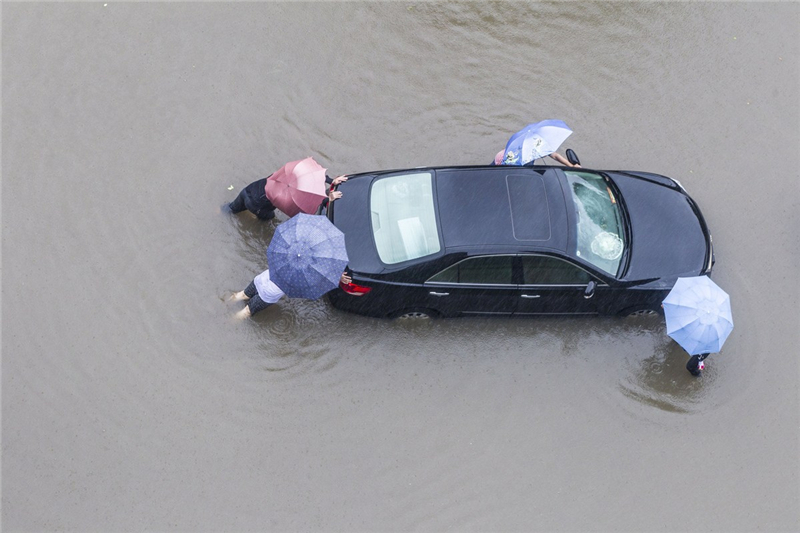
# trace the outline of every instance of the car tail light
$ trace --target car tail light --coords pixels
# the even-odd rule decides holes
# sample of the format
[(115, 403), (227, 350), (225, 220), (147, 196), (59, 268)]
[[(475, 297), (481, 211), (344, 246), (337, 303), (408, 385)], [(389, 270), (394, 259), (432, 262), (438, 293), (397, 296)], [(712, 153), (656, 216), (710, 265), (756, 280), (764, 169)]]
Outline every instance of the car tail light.
[(362, 296), (366, 294), (373, 289), (370, 287), (362, 286), (354, 283), (344, 284), (340, 282), (339, 287), (345, 292), (351, 295), (356, 296)]

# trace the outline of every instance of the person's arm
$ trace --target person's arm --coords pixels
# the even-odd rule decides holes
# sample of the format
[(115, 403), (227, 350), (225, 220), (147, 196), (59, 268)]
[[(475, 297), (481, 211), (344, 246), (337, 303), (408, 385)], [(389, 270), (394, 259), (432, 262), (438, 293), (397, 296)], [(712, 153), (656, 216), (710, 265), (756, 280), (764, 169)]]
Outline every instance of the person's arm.
[(554, 159), (561, 164), (565, 166), (572, 167), (580, 167), (580, 165), (574, 165), (565, 158), (555, 151), (554, 153), (550, 154), (550, 157)]
[(335, 187), (344, 182), (349, 178), (345, 175), (340, 175), (332, 180), (331, 183), (331, 189), (335, 188)]
[(348, 179), (346, 175), (340, 175), (334, 179), (329, 181), (330, 185), (327, 198), (323, 199), (321, 203), (321, 208), (327, 208), (328, 204), (333, 201), (337, 199), (342, 197), (342, 192), (333, 190), (334, 188)]
[(321, 208), (327, 208), (330, 202), (332, 202), (337, 199), (342, 197), (343, 193), (339, 191), (329, 190), (327, 197), (323, 199), (320, 205)]

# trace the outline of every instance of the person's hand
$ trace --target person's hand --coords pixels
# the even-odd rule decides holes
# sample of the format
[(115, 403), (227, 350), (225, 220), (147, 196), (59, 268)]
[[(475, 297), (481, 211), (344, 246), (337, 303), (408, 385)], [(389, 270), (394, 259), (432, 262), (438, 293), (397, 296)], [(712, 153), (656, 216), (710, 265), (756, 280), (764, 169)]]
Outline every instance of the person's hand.
[(348, 276), (346, 272), (343, 272), (340, 278), (340, 283), (344, 285), (349, 285), (352, 281), (352, 277)]
[(328, 196), (329, 202), (332, 202), (337, 199), (342, 197), (342, 192), (338, 191), (329, 191)]
[(341, 175), (332, 180), (331, 187), (334, 187), (348, 180), (348, 177), (345, 175)]
[(574, 164), (560, 154), (555, 152), (548, 156), (555, 160), (561, 164), (568, 167), (574, 167), (581, 168), (580, 164)]

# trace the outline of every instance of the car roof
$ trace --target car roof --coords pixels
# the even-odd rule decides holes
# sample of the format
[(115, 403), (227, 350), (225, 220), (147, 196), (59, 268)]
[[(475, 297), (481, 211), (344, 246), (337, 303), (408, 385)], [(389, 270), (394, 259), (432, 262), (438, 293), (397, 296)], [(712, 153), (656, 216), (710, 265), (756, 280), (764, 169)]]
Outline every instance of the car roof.
[(549, 249), (563, 252), (567, 249), (568, 231), (567, 205), (558, 174), (554, 168), (518, 167), (499, 166), (495, 167), (464, 167), (440, 169), (435, 169), (436, 181), (437, 207), (445, 249), (452, 251), (477, 247), (507, 248), (511, 251), (523, 249)]
[[(562, 186), (563, 174), (557, 167), (465, 166), (461, 167), (419, 167), (411, 169), (397, 169), (355, 174), (338, 188), (344, 195), (328, 208), (328, 215), (345, 234), (350, 267), (354, 270), (365, 273), (391, 272), (428, 262), (445, 254), (460, 252), (484, 254), (547, 251), (565, 253), (568, 245), (569, 226), (565, 196)], [(435, 176), (436, 208), (443, 249), (435, 256), (428, 256), (388, 266), (380, 260), (375, 246), (369, 197), (371, 185), (375, 180), (400, 174), (430, 172)]]

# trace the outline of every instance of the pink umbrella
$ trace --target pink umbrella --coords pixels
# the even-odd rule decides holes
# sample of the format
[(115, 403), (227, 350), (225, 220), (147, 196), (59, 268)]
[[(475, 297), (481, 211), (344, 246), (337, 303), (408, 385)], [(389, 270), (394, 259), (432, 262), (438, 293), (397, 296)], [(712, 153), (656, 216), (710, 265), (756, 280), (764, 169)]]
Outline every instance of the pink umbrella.
[(326, 188), (326, 169), (321, 167), (313, 158), (309, 157), (304, 159), (287, 163), (267, 179), (265, 190), (267, 198), (279, 209), (291, 217), (301, 212), (309, 214), (314, 214), (323, 199), (327, 197)]

